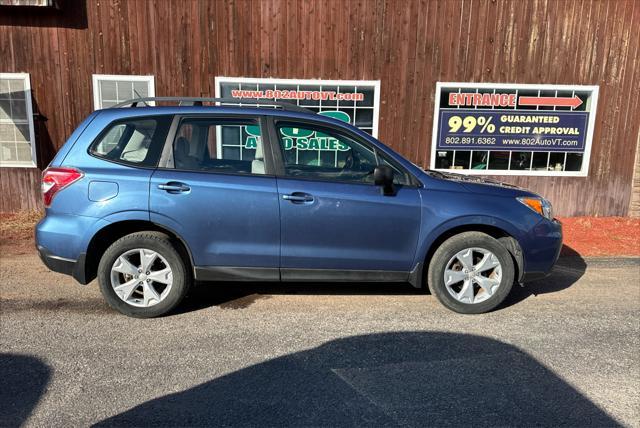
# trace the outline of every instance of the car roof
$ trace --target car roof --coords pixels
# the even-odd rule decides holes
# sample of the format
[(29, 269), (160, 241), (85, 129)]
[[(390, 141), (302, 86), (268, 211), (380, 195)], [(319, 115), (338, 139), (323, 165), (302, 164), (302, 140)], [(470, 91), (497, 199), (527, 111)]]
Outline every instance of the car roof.
[(113, 120), (124, 119), (132, 117), (139, 117), (159, 115), (177, 115), (200, 114), (225, 114), (243, 116), (271, 116), (280, 118), (284, 118), (308, 120), (318, 123), (322, 123), (333, 126), (337, 125), (343, 127), (352, 128), (349, 124), (343, 121), (326, 116), (318, 114), (310, 110), (305, 112), (302, 108), (294, 111), (286, 109), (276, 108), (233, 106), (210, 106), (176, 105), (174, 106), (150, 106), (128, 107), (108, 108), (96, 111), (97, 114), (108, 116), (108, 120)]

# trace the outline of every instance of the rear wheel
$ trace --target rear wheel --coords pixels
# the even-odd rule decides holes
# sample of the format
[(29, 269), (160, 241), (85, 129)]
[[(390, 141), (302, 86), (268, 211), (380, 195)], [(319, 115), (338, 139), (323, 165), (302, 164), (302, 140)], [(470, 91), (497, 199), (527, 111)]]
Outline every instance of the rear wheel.
[(507, 249), (491, 236), (480, 232), (464, 232), (448, 239), (436, 250), (429, 265), (428, 278), (429, 289), (444, 306), (456, 312), (467, 314), (483, 313), (492, 310), (504, 300), (512, 288), (515, 273), (513, 261)]
[(128, 316), (146, 318), (164, 315), (176, 307), (187, 293), (191, 279), (183, 259), (174, 247), (169, 236), (158, 232), (138, 232), (123, 237), (115, 242), (106, 250), (99, 263), (98, 276), (101, 292), (111, 307)]

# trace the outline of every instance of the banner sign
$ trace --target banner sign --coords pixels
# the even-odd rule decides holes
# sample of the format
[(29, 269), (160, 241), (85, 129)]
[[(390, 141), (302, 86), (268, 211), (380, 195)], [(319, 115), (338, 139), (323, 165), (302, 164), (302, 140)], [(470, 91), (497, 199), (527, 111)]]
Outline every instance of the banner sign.
[[(593, 86), (535, 85), (444, 83), (438, 82), (436, 89), (434, 120), (432, 167), (439, 169), (470, 169), (469, 173), (488, 171), (493, 169), (520, 170), (519, 174), (536, 172), (542, 176), (544, 171), (562, 171), (567, 175), (586, 175), (594, 122), (598, 88)], [(437, 157), (447, 157), (449, 151), (487, 151), (487, 158), (491, 157), (491, 152), (498, 152), (504, 157), (504, 152), (517, 152), (520, 159), (518, 166), (513, 167), (508, 160), (492, 168), (488, 159), (474, 166), (473, 157), (464, 152), (457, 163), (452, 155), (449, 168), (435, 165)], [(544, 166), (544, 152), (572, 153), (568, 166), (565, 161), (549, 163), (550, 155)], [(580, 159), (580, 167), (577, 172), (574, 159)], [(534, 152), (541, 152), (537, 157), (534, 165)], [(468, 159), (469, 166), (462, 163)], [(530, 152), (525, 156), (519, 152)]]
[(587, 127), (588, 114), (579, 112), (574, 113), (510, 112), (481, 112), (470, 110), (457, 111), (441, 110), (440, 115), (439, 135), (437, 149), (511, 150), (518, 149), (536, 151), (568, 150), (577, 151), (585, 151), (585, 135)]

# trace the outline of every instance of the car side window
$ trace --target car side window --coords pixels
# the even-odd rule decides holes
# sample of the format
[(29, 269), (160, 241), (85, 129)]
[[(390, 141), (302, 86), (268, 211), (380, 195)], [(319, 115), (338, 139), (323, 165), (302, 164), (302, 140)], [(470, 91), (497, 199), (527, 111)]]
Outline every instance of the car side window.
[(408, 174), (402, 170), (402, 168), (397, 165), (397, 163), (392, 161), (382, 154), (378, 154), (378, 160), (381, 165), (386, 165), (392, 168), (394, 172), (394, 183), (400, 185), (412, 185), (411, 180)]
[(203, 171), (242, 174), (265, 174), (265, 164), (260, 125), (257, 120), (209, 118), (183, 118), (180, 123), (172, 145), (173, 165), (175, 169), (195, 171)]
[(352, 138), (340, 133), (322, 128), (315, 128), (311, 125), (302, 127), (296, 124), (283, 123), (278, 126), (278, 131), (286, 175), (291, 177), (312, 178), (323, 180), (369, 183), (374, 183), (373, 171), (377, 165), (386, 164), (392, 167), (396, 173), (394, 181), (398, 184), (408, 184), (408, 180), (405, 174), (395, 165), (388, 162), (374, 148), (359, 142)]
[(156, 118), (132, 119), (115, 122), (90, 146), (90, 153), (97, 157), (116, 162), (149, 167), (156, 166), (169, 125), (169, 119), (165, 117)]

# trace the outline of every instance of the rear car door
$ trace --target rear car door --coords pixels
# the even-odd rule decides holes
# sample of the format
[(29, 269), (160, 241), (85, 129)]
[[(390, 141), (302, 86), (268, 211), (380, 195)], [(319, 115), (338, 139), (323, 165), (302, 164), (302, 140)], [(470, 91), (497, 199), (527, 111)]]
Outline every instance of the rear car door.
[(272, 173), (271, 156), (265, 156), (260, 116), (237, 116), (198, 115), (194, 116), (179, 116), (174, 119), (158, 168), (150, 179), (150, 220), (170, 227), (185, 241), (192, 255), (197, 277), (204, 280), (245, 279), (278, 280), (280, 227), (278, 199), (276, 180)]
[[(281, 274), (283, 280), (310, 280), (337, 279), (380, 280), (387, 273), (403, 275), (411, 271), (420, 229), (420, 196), (417, 187), (413, 185), (408, 173), (365, 140), (354, 135), (349, 135), (308, 123), (289, 122), (282, 120), (276, 122), (272, 133), (278, 135), (282, 168), (278, 177), (281, 230)], [(385, 196), (373, 182), (373, 169), (384, 162), (395, 170), (396, 192), (394, 196)]]

